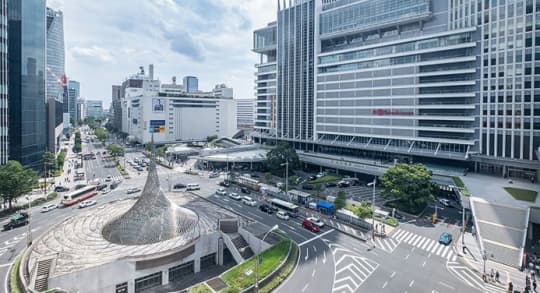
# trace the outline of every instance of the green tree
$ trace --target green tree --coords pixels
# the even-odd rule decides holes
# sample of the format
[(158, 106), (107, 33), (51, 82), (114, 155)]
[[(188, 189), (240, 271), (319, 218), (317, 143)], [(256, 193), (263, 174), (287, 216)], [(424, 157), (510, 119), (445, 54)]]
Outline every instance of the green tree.
[(111, 157), (112, 156), (115, 160), (118, 157), (124, 156), (125, 152), (124, 148), (117, 144), (111, 144), (106, 147), (107, 151)]
[(0, 167), (0, 195), (5, 201), (9, 203), (9, 208), (12, 208), (12, 201), (17, 198), (32, 191), (33, 187), (38, 184), (38, 175), (33, 170), (25, 168), (17, 161), (9, 161), (8, 163)]
[(432, 173), (425, 165), (421, 164), (409, 165), (411, 164), (397, 164), (387, 170), (385, 174), (381, 177), (382, 189), (382, 195), (387, 198), (395, 198), (409, 207), (418, 207), (424, 205), (433, 200), (436, 189), (436, 185), (431, 182)]
[(300, 164), (298, 156), (296, 152), (288, 143), (282, 143), (275, 147), (267, 153), (266, 166), (270, 171), (275, 172), (279, 172), (284, 173), (285, 167), (283, 164), (287, 162), (289, 163), (289, 170), (297, 169)]
[(93, 129), (95, 130), (98, 126), (94, 117), (87, 117), (84, 119), (84, 123), (89, 126), (89, 128)]
[(75, 135), (74, 144), (73, 149), (72, 149), (74, 153), (80, 153), (82, 150), (82, 143), (81, 136), (80, 132), (76, 132)]
[(62, 150), (57, 157), (56, 161), (57, 163), (57, 169), (62, 169), (64, 165), (66, 155), (66, 151), (64, 150)]
[(355, 214), (360, 218), (364, 219), (372, 216), (371, 203), (366, 201), (364, 201), (360, 204), (361, 205), (354, 208)]
[(337, 195), (337, 196), (334, 202), (335, 209), (338, 210), (344, 208), (346, 205), (346, 194), (344, 191), (340, 191)]
[(43, 161), (49, 171), (53, 171), (56, 170), (57, 162), (55, 154), (47, 151), (43, 153), (42, 158)]
[(95, 129), (95, 134), (99, 141), (100, 140), (102, 142), (106, 141), (105, 140), (109, 135), (107, 131), (103, 128), (99, 127)]

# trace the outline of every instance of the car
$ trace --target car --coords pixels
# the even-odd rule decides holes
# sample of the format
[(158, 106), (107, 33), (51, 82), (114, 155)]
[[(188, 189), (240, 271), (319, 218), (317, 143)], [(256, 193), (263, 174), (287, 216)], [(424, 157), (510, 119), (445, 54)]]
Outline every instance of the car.
[(349, 181), (343, 180), (337, 183), (338, 187), (342, 188), (349, 187), (351, 186), (349, 185), (351, 185)]
[(250, 190), (249, 189), (245, 187), (241, 187), (241, 192), (245, 194), (250, 194)]
[(29, 215), (25, 212), (20, 212), (11, 217), (8, 223), (3, 226), (3, 231), (11, 230), (15, 228), (27, 225), (29, 222)]
[(216, 195), (225, 196), (227, 195), (227, 191), (223, 188), (218, 188), (216, 192)]
[(79, 203), (79, 207), (80, 209), (95, 205), (98, 203), (94, 200), (86, 200), (84, 201), (83, 201)]
[(258, 174), (254, 173), (252, 175), (251, 173), (251, 178), (260, 178), (260, 176)]
[(107, 194), (111, 192), (111, 189), (106, 189), (101, 192), (103, 195)]
[(277, 182), (276, 185), (276, 187), (281, 188), (285, 187), (285, 183), (281, 182)]
[(314, 189), (314, 185), (310, 184), (303, 184), (302, 187), (302, 189), (307, 190), (312, 190)]
[(325, 187), (337, 187), (337, 183), (333, 182), (326, 182), (325, 185)]
[(230, 183), (227, 181), (222, 181), (218, 184), (221, 186), (226, 187), (230, 187)]
[(57, 205), (55, 204), (48, 204), (50, 205), (46, 205), (41, 208), (41, 213), (45, 213), (55, 209), (57, 208)]
[(140, 166), (138, 166), (134, 168), (136, 169), (136, 170), (140, 172), (144, 171), (144, 168)]
[(448, 199), (444, 199), (442, 198), (438, 200), (440, 204), (441, 204), (447, 207), (450, 207), (451, 205), (450, 201)]
[(452, 234), (451, 234), (447, 232), (443, 232), (439, 238), (439, 243), (445, 245), (449, 245), (452, 241)]
[(98, 184), (96, 187), (97, 190), (100, 191), (101, 191), (107, 188), (109, 186), (106, 184)]
[(285, 220), (289, 220), (289, 216), (287, 212), (283, 211), (278, 211), (276, 214), (276, 216), (280, 219)]
[(174, 185), (173, 188), (174, 189), (182, 189), (187, 187), (187, 185), (180, 183), (178, 183)]
[(298, 177), (295, 182), (297, 185), (305, 181), (305, 178), (301, 177)]
[(111, 175), (108, 175), (105, 180), (107, 182), (111, 182), (112, 180), (112, 179)]
[(127, 190), (127, 194), (132, 194), (140, 192), (142, 190), (139, 188), (131, 188)]
[(75, 190), (77, 190), (83, 188), (87, 186), (86, 184), (79, 184), (75, 186)]
[(215, 178), (219, 177), (219, 173), (215, 172), (211, 172), (210, 174), (209, 172), (209, 178)]
[(200, 190), (200, 185), (197, 183), (189, 183), (191, 184), (187, 184), (186, 190), (189, 191)]
[(232, 192), (234, 193), (230, 193), (228, 194), (229, 198), (236, 200), (238, 200), (238, 201), (242, 199), (242, 197), (236, 193)]
[(324, 223), (318, 218), (313, 216), (312, 217), (308, 217), (307, 220), (311, 221), (312, 223), (316, 225), (320, 228), (324, 227)]
[(320, 232), (320, 227), (318, 226), (308, 219), (304, 219), (302, 223), (302, 226), (306, 229), (316, 233)]
[(256, 206), (257, 202), (253, 199), (252, 198), (247, 196), (243, 196), (242, 199), (242, 203), (249, 206), (254, 206), (252, 207)]
[(317, 176), (315, 175), (313, 175), (309, 177), (309, 181), (312, 181), (317, 179)]
[(112, 190), (116, 188), (121, 182), (122, 181), (116, 181), (110, 184), (110, 189)]
[(273, 210), (270, 206), (266, 204), (263, 204), (259, 206), (259, 210), (261, 210), (261, 211), (269, 214), (273, 214), (274, 211)]
[(62, 186), (56, 186), (54, 190), (56, 192), (64, 192), (69, 191), (69, 188)]
[(327, 173), (325, 172), (321, 172), (317, 174), (316, 177), (317, 178), (321, 178), (327, 175)]

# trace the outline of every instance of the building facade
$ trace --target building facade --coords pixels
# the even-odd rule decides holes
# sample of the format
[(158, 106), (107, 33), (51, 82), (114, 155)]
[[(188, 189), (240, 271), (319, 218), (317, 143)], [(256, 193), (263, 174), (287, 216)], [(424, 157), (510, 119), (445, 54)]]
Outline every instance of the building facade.
[(79, 106), (80, 92), (80, 83), (74, 80), (70, 80), (69, 79), (67, 93), (68, 91), (68, 110), (70, 115), (70, 119), (73, 125), (77, 124), (78, 122), (78, 118), (80, 115), (78, 110)]
[(41, 166), (42, 155), (47, 146), (46, 139), (46, 47), (46, 9), (45, 0), (26, 1), (20, 0), (8, 0), (8, 27), (9, 83), (8, 87), (9, 97), (9, 147), (10, 159), (16, 160), (29, 167), (37, 168)]
[(117, 130), (121, 130), (122, 112), (122, 105), (121, 107), (122, 100), (121, 95), (122, 89), (121, 91), (121, 86), (117, 85), (113, 85), (112, 88), (112, 96), (111, 111), (110, 109), (111, 115), (111, 124), (113, 128)]
[(238, 129), (245, 130), (252, 130), (254, 127), (254, 119), (255, 109), (254, 111), (255, 99), (238, 99), (234, 101), (236, 101), (237, 111), (237, 125)]
[(65, 73), (65, 49), (64, 40), (63, 17), (62, 11), (56, 11), (50, 8), (47, 8), (47, 97), (56, 99), (63, 102), (64, 86), (66, 82)]
[(288, 141), (297, 147), (330, 154), (351, 155), (359, 157), (442, 163), (498, 175), (528, 178), (539, 178), (540, 118), (540, 86), (535, 68), (537, 40), (536, 35), (540, 33), (540, 15), (537, 29), (536, 10), (540, 5), (534, 1), (503, 1), (363, 0), (304, 0), (293, 3), (278, 3), (277, 21), (254, 32), (254, 51), (260, 55), (260, 62), (257, 66), (257, 98), (255, 126), (262, 140), (270, 138)]
[(199, 89), (198, 88), (198, 78), (194, 76), (185, 76), (183, 79), (183, 86), (184, 90), (188, 93), (197, 93)]
[(8, 132), (9, 121), (8, 81), (8, 30), (7, 25), (8, 21), (7, 0), (0, 0), (0, 78), (0, 165), (7, 163), (9, 155), (9, 148)]
[(217, 84), (212, 91), (212, 95), (215, 97), (222, 98), (231, 98), (231, 100), (234, 96), (234, 92), (233, 88), (227, 87), (227, 85), (223, 84)]
[(103, 101), (97, 100), (87, 100), (85, 109), (86, 111), (86, 117), (92, 117), (96, 119), (100, 119), (104, 117)]

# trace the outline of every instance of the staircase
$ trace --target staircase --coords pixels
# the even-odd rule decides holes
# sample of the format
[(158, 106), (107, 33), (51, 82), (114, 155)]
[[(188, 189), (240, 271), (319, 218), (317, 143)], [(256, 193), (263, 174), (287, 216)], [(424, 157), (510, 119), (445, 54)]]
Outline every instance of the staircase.
[(55, 258), (48, 258), (46, 259), (38, 260), (36, 274), (34, 285), (34, 289), (39, 292), (46, 291), (48, 288), (48, 281), (51, 265), (54, 259)]
[(239, 252), (244, 259), (247, 259), (254, 255), (254, 253), (247, 242), (245, 240), (241, 235), (238, 235), (237, 237), (232, 240), (232, 242)]

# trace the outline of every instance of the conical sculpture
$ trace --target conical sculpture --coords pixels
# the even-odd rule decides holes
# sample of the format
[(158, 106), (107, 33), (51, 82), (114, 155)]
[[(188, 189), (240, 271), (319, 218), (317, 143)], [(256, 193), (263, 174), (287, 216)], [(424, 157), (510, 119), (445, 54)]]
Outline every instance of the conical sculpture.
[(149, 165), (149, 170), (146, 183), (139, 199), (126, 213), (106, 224), (102, 230), (102, 234), (106, 240), (116, 244), (127, 245), (146, 245), (160, 242), (182, 236), (187, 243), (199, 237), (198, 215), (192, 211), (181, 207), (173, 203), (165, 196), (160, 187), (156, 165), (154, 160), (152, 159)]

